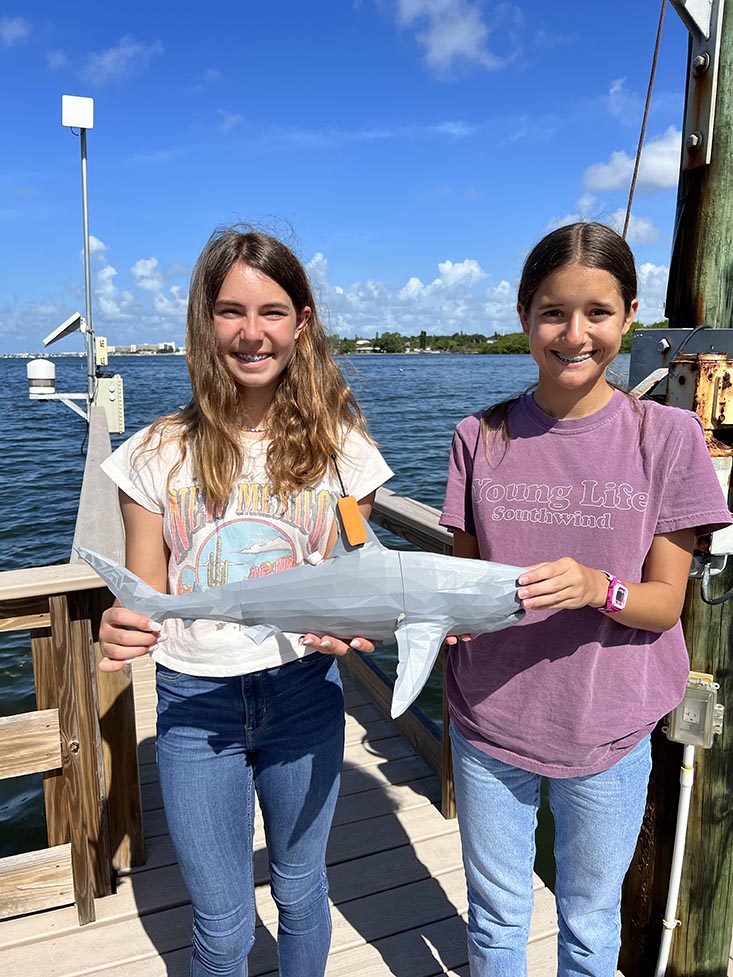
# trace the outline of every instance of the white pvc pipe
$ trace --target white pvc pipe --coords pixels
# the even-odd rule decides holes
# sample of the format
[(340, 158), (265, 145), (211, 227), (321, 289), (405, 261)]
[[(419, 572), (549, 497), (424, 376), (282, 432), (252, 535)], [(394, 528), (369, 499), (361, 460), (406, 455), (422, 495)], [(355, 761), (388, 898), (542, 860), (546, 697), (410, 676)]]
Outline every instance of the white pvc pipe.
[(673, 931), (682, 923), (676, 917), (683, 864), (692, 788), (694, 780), (694, 768), (695, 746), (685, 744), (680, 775), (680, 792), (670, 877), (663, 924), (663, 929), (658, 959), (654, 977), (665, 977), (671, 947)]

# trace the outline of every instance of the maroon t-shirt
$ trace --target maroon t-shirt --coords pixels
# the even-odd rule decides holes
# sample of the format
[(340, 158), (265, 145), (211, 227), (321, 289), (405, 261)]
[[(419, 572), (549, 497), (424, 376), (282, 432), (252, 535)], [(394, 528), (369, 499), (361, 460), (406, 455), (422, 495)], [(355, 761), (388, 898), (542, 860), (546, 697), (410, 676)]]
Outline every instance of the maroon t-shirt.
[[(523, 566), (570, 556), (585, 565), (608, 571), (627, 582), (640, 582), (644, 561), (654, 536), (694, 526), (701, 535), (732, 522), (698, 419), (692, 412), (632, 399), (616, 390), (606, 407), (585, 418), (557, 420), (537, 407), (531, 394), (521, 397), (509, 413), (510, 443), (496, 442), (488, 452), (480, 432), (481, 413), (466, 418), (456, 426), (441, 524), (476, 535), (482, 559)], [(682, 698), (690, 665), (680, 623), (662, 634), (628, 627), (587, 606), (576, 610), (530, 611), (517, 625), (452, 648), (448, 661), (447, 689), (452, 719), (469, 742), (505, 763), (552, 777), (582, 776), (607, 769), (638, 743)]]

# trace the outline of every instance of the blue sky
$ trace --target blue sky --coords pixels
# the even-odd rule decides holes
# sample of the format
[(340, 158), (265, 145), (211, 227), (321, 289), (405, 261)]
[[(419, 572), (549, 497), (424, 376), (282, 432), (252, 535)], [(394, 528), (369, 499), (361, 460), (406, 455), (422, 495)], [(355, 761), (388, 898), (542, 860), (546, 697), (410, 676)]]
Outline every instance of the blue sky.
[[(42, 337), (74, 311), (84, 311), (79, 138), (61, 125), (61, 94), (89, 96), (95, 100), (95, 126), (88, 134), (90, 227), (93, 240), (93, 311), (95, 330), (112, 344), (172, 340), (182, 344), (189, 274), (196, 256), (216, 225), (248, 220), (286, 238), (308, 266), (332, 331), (349, 336), (396, 330), (409, 334), (516, 330), (516, 283), (527, 249), (552, 226), (581, 216), (613, 223), (623, 219), (656, 33), (660, 3), (640, 0), (342, 0), (243, 2), (184, 7), (129, 0), (125, 4), (12, 2), (0, 14), (0, 65), (6, 140), (0, 168), (0, 224), (4, 236), (0, 279), (0, 352), (40, 350)], [(641, 320), (661, 319), (674, 215), (688, 35), (672, 9), (667, 10), (654, 95), (629, 238), (640, 273)], [(82, 348), (79, 336), (55, 345), (58, 351)]]

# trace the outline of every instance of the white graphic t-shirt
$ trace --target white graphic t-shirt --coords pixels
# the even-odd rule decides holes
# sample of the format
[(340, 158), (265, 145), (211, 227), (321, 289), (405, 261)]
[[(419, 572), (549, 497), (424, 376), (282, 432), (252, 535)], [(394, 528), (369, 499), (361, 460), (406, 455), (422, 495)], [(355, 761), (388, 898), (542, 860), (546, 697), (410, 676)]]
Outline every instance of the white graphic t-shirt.
[[(341, 493), (336, 473), (329, 473), (321, 482), (282, 498), (270, 488), (265, 473), (267, 440), (246, 440), (246, 462), (225, 506), (211, 508), (193, 473), (188, 457), (168, 486), (168, 475), (179, 457), (176, 442), (137, 450), (147, 434), (147, 427), (122, 444), (102, 465), (102, 469), (129, 497), (151, 512), (163, 514), (163, 536), (170, 552), (168, 575), (169, 593), (178, 594), (276, 573), (304, 562), (314, 551), (324, 552), (333, 522), (335, 502)], [(163, 637), (152, 655), (154, 660), (174, 670), (197, 675), (234, 676), (277, 666), (313, 652), (297, 643), (299, 635), (287, 633), (270, 636), (258, 645), (246, 635), (244, 625), (200, 620), (186, 628), (181, 620), (170, 620), (163, 623)], [(337, 463), (346, 492), (361, 500), (393, 475), (379, 451), (356, 432), (350, 433)]]

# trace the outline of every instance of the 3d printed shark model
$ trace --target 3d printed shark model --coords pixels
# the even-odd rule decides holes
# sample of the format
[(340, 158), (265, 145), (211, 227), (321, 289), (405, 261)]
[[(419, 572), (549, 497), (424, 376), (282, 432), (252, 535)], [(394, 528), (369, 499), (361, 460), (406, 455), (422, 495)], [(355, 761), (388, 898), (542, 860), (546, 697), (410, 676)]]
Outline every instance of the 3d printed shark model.
[(366, 523), (366, 544), (352, 548), (342, 532), (329, 559), (316, 566), (304, 564), (278, 574), (175, 595), (160, 594), (122, 566), (79, 546), (77, 552), (99, 575), (123, 606), (157, 621), (178, 617), (188, 623), (201, 618), (246, 624), (247, 634), (258, 643), (277, 631), (366, 637), (379, 641), (398, 640), (398, 664), (391, 711), (395, 718), (407, 709), (425, 685), (445, 636), (491, 632), (516, 623), (525, 613), (516, 595), (517, 579), (523, 568), (429, 553), (385, 549)]

